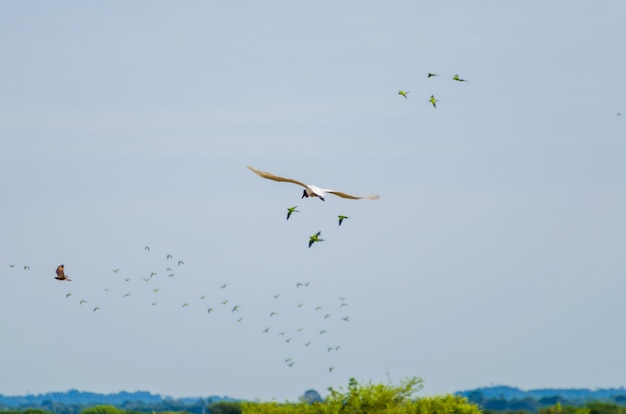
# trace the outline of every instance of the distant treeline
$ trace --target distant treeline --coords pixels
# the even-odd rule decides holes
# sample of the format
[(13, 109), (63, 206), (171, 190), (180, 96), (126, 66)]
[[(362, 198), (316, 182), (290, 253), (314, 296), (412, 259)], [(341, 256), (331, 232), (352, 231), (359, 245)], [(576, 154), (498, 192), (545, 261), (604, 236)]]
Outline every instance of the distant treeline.
[[(456, 414), (496, 414), (504, 412), (511, 414), (626, 414), (626, 392), (623, 388), (591, 390), (585, 389), (542, 389), (523, 391), (517, 388), (503, 386), (482, 388), (455, 393), (457, 400), (445, 396), (440, 399), (419, 399), (406, 398), (417, 389), (421, 389), (421, 382), (403, 382), (400, 387), (378, 384), (368, 384), (363, 386), (352, 379), (346, 393), (331, 389), (331, 395), (324, 400), (315, 390), (307, 390), (297, 403), (274, 403), (248, 402), (220, 396), (175, 399), (145, 392), (123, 392), (107, 395), (73, 390), (63, 393), (53, 393), (15, 397), (0, 396), (0, 414), (194, 414), (263, 413), (309, 412), (322, 413), (345, 410), (342, 406), (349, 402), (355, 413), (361, 412), (366, 405), (377, 405), (383, 394), (389, 397), (384, 406), (404, 401), (392, 411), (399, 413), (417, 412), (427, 414), (432, 410), (425, 408), (430, 404), (435, 404), (433, 414), (440, 412), (452, 412)], [(412, 391), (402, 393), (402, 387)]]
[(6, 396), (0, 395), (0, 412), (4, 413), (16, 411), (28, 414), (36, 414), (43, 412), (57, 414), (80, 414), (87, 408), (97, 406), (108, 406), (115, 407), (127, 413), (178, 412), (185, 412), (191, 414), (208, 414), (207, 406), (219, 402), (231, 402), (237, 400), (227, 397), (213, 396), (205, 398), (181, 398), (177, 399), (141, 391), (132, 393), (124, 392), (109, 394), (101, 394), (71, 390), (63, 393), (58, 392), (35, 395), (17, 396)]
[[(414, 394), (421, 390), (423, 386), (421, 379), (415, 377), (402, 380), (398, 385), (366, 383), (362, 384), (351, 378), (347, 387), (328, 388), (329, 395), (323, 400), (315, 390), (309, 390), (296, 402), (221, 401), (203, 404), (201, 409), (207, 414), (357, 414), (361, 413), (376, 414), (481, 414), (477, 406), (468, 402), (466, 398), (460, 396), (448, 395), (429, 397), (415, 398)], [(140, 414), (146, 411), (125, 410), (109, 405), (101, 405), (82, 409), (81, 414)], [(5, 414), (49, 414), (48, 410), (9, 410)], [(159, 411), (158, 414), (182, 414), (190, 411)]]
[[(587, 389), (539, 389), (524, 391), (518, 388), (503, 386), (494, 386), (455, 393), (458, 395), (466, 397), (469, 401), (476, 404), (486, 412), (523, 412), (540, 413), (551, 407), (576, 407), (581, 408), (593, 406), (592, 414), (596, 414), (598, 407), (602, 406), (604, 411), (612, 405), (617, 409), (622, 409), (626, 407), (626, 389), (620, 388), (591, 390)], [(620, 412), (626, 414), (626, 410)]]

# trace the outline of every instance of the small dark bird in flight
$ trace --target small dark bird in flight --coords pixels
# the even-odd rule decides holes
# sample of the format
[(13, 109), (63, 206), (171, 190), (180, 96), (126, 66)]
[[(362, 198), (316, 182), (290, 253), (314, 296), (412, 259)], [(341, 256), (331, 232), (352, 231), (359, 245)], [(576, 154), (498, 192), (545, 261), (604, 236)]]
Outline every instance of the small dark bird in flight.
[(150, 247), (149, 246), (145, 246), (145, 250), (149, 252), (150, 251)]
[(181, 260), (179, 260), (177, 264), (179, 266), (184, 265), (184, 262)]
[(28, 270), (31, 268), (27, 265), (25, 265), (24, 268), (24, 270)]
[(167, 260), (168, 260), (172, 258), (172, 256), (173, 255), (169, 254), (166, 256)]
[(287, 214), (286, 218), (288, 221), (292, 213), (300, 211), (296, 210), (297, 206), (294, 206), (292, 207), (287, 208), (288, 211)]
[(79, 304), (80, 305), (84, 304), (82, 303), (87, 303), (87, 301), (83, 299), (83, 300), (80, 301)]
[(93, 312), (94, 312), (100, 309), (99, 307), (94, 307)]
[(338, 215), (338, 222), (340, 227), (344, 219), (348, 219), (350, 217), (343, 215)]
[(439, 76), (439, 75), (432, 73), (428, 73), (427, 77), (429, 78), (432, 77)]
[(64, 265), (62, 264), (63, 265), (59, 265), (56, 270), (56, 275), (55, 279), (62, 281), (71, 281), (64, 273)]

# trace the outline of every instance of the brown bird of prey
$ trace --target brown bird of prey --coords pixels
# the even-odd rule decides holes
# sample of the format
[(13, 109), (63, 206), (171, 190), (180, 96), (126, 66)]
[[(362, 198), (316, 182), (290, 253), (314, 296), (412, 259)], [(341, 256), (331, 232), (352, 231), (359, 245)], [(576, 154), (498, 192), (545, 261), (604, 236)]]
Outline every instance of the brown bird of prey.
[(306, 184), (294, 179), (277, 176), (267, 172), (256, 170), (255, 168), (248, 166), (247, 168), (262, 178), (280, 182), (289, 182), (304, 187), (302, 198), (317, 197), (323, 201), (326, 194), (332, 194), (343, 198), (354, 199), (366, 199), (375, 200), (380, 198), (379, 194), (375, 194), (364, 196), (356, 196), (333, 190), (321, 188), (314, 185)]
[(56, 270), (56, 275), (55, 279), (62, 281), (71, 281), (64, 273), (64, 265), (62, 264), (63, 265), (59, 265)]

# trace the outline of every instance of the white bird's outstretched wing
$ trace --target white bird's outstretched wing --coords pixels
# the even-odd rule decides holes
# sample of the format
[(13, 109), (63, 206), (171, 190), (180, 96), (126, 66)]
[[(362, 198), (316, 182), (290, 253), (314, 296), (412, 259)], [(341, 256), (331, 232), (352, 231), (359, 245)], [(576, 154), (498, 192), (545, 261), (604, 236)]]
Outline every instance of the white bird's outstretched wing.
[(347, 194), (342, 192), (331, 190), (326, 190), (327, 193), (336, 195), (337, 196), (344, 198), (353, 199), (366, 199), (375, 200), (380, 198), (380, 195), (376, 194), (369, 195), (365, 196), (355, 196)]
[(342, 192), (326, 189), (319, 188), (313, 185), (308, 185), (299, 181), (294, 179), (277, 176), (270, 173), (258, 170), (250, 166), (246, 167), (259, 176), (263, 178), (272, 180), (280, 182), (288, 182), (296, 184), (301, 186), (307, 189), (307, 193), (311, 194), (312, 193), (319, 197), (323, 197), (325, 193), (333, 194), (342, 198), (353, 199), (366, 199), (375, 200), (380, 198), (379, 194), (375, 194), (364, 196), (355, 196)]
[(263, 178), (272, 180), (280, 182), (288, 182), (296, 184), (301, 186), (305, 188), (309, 188), (309, 186), (297, 180), (289, 178), (281, 177), (271, 174), (271, 173), (258, 170), (250, 166), (246, 167), (259, 176)]

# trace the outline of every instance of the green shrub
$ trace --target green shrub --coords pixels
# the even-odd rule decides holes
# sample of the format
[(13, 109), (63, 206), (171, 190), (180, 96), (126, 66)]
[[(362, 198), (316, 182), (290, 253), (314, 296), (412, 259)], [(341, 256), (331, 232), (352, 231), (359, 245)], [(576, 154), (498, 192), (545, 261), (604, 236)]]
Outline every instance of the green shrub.
[(478, 407), (470, 403), (464, 397), (449, 395), (413, 399), (413, 395), (422, 388), (422, 380), (414, 377), (403, 380), (397, 386), (390, 384), (370, 384), (360, 385), (355, 379), (350, 379), (347, 389), (339, 388), (340, 389), (329, 388), (330, 395), (323, 402), (310, 404), (305, 402), (295, 403), (243, 403), (243, 414), (480, 414)]
[(209, 413), (214, 414), (242, 414), (242, 404), (238, 402), (226, 401), (219, 401), (209, 405), (208, 408)]
[(90, 407), (83, 410), (82, 410), (81, 414), (124, 414), (124, 411), (120, 410), (117, 408), (113, 406), (109, 405), (100, 405), (98, 406)]
[(398, 413), (425, 414), (481, 414), (481, 413), (477, 405), (471, 403), (464, 397), (452, 395), (446, 395), (442, 396), (425, 397), (410, 402), (403, 406), (401, 410), (397, 411)]

